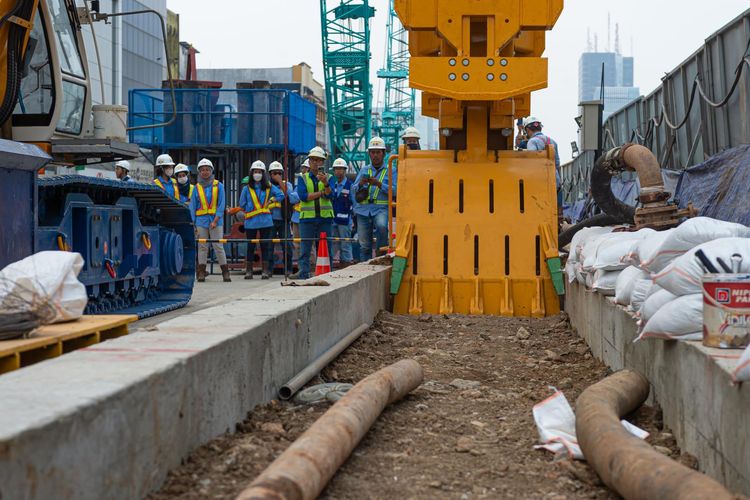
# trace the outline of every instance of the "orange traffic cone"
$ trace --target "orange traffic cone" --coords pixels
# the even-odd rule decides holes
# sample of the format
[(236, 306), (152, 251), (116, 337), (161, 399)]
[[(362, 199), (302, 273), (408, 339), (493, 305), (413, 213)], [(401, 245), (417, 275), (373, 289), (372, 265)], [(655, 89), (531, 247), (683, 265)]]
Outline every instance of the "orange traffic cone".
[(316, 270), (315, 275), (318, 276), (332, 272), (331, 271), (331, 267), (329, 254), (327, 240), (327, 236), (325, 232), (321, 232), (320, 235), (320, 239), (318, 243), (318, 252), (316, 266)]

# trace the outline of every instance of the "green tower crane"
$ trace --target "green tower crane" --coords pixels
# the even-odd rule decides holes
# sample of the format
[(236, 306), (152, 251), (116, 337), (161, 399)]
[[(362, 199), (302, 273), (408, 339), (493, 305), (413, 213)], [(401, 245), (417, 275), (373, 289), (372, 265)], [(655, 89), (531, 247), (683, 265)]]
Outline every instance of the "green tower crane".
[(385, 92), (384, 105), (380, 121), (376, 129), (385, 142), (391, 152), (397, 152), (401, 133), (405, 128), (414, 125), (415, 109), (415, 91), (409, 87), (409, 58), (410, 60), (408, 33), (404, 28), (394, 8), (394, 0), (389, 0), (389, 14), (387, 26), (387, 40), (386, 67), (377, 72), (378, 77), (385, 80)]
[(327, 115), (332, 155), (343, 158), (357, 169), (368, 162), (366, 148), (370, 138), (372, 121), (372, 91), (370, 81), (370, 20), (375, 14), (375, 9), (369, 6), (368, 0), (320, 0), (321, 10), (324, 73), (327, 102)]

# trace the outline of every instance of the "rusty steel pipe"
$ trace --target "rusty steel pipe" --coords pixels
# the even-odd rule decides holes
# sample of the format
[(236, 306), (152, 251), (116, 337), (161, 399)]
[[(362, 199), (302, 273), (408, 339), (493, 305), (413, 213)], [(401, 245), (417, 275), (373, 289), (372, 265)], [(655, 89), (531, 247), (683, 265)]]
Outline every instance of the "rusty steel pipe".
[(621, 155), (624, 165), (628, 168), (636, 171), (641, 185), (641, 189), (647, 188), (651, 189), (654, 188), (664, 192), (664, 185), (660, 166), (656, 157), (649, 149), (644, 146), (636, 144), (631, 144), (623, 147)]
[(406, 359), (384, 368), (368, 376), (357, 384), (322, 416), (243, 491), (238, 495), (237, 500), (264, 499), (313, 499), (317, 497), (367, 432), (386, 406), (402, 398), (421, 384), (423, 380), (423, 370), (417, 361)]
[(620, 421), (622, 417), (635, 410), (643, 404), (649, 394), (649, 381), (636, 371), (624, 370), (604, 379), (585, 390), (576, 401), (576, 431), (579, 444), (586, 459), (606, 485), (615, 490), (626, 499), (652, 500), (663, 500), (695, 498), (708, 498), (712, 500), (727, 500), (735, 498), (722, 485), (705, 475), (684, 466), (659, 453), (644, 441), (633, 436), (625, 430)]

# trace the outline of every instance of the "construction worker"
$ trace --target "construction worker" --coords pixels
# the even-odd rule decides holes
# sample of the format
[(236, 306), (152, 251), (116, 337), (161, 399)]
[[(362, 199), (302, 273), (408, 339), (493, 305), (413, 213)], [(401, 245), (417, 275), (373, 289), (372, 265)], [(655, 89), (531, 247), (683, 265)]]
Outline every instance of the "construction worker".
[(189, 182), (189, 167), (181, 163), (176, 165), (174, 173), (177, 181), (179, 194), (181, 202), (186, 204), (190, 202), (195, 186)]
[[(346, 177), (348, 166), (346, 161), (342, 158), (339, 158), (334, 161), (333, 166), (334, 177), (330, 180), (330, 185), (332, 193), (331, 198), (334, 211), (334, 218), (332, 228), (332, 236), (336, 238), (347, 239), (351, 239), (351, 218), (353, 202), (351, 192), (353, 182)], [(338, 256), (341, 268), (347, 267), (353, 263), (352, 246), (351, 242), (345, 241), (340, 242), (332, 241), (332, 258)]]
[(420, 150), (421, 148), (420, 141), (421, 137), (419, 132), (417, 128), (411, 126), (406, 128), (401, 136), (402, 141), (406, 145), (408, 149), (413, 150)]
[[(265, 241), (260, 244), (262, 256), (262, 279), (270, 279), (273, 272), (273, 244), (269, 241), (272, 237), (274, 226), (270, 205), (274, 200), (281, 203), (285, 198), (284, 193), (277, 187), (271, 184), (265, 165), (262, 161), (256, 161), (251, 165), (250, 182), (242, 191), (239, 202), (240, 206), (245, 213), (245, 236), (249, 239), (259, 238)], [(253, 265), (256, 243), (248, 243), (246, 258), (246, 268), (245, 279), (253, 279)]]
[(359, 243), (361, 251), (361, 260), (366, 261), (372, 259), (372, 250), (373, 230), (376, 236), (376, 253), (380, 253), (380, 249), (388, 247), (388, 208), (389, 202), (388, 197), (389, 185), (391, 186), (394, 199), (396, 195), (397, 179), (396, 170), (392, 180), (388, 178), (388, 170), (385, 164), (385, 155), (386, 149), (385, 142), (379, 137), (373, 137), (370, 142), (368, 148), (371, 164), (361, 169), (352, 187), (357, 203), (354, 208), (357, 225)]
[(173, 176), (175, 163), (169, 154), (162, 154), (157, 157), (156, 164), (157, 176), (154, 180), (154, 183), (163, 190), (164, 190), (169, 197), (174, 199), (180, 201), (177, 183)]
[[(223, 184), (214, 178), (214, 165), (210, 160), (203, 158), (198, 164), (198, 181), (191, 197), (189, 206), (198, 238), (218, 240), (223, 238), (223, 219), (225, 211), (225, 190)], [(198, 243), (198, 260), (197, 279), (200, 283), (205, 281), (207, 274), (206, 270), (208, 255), (208, 243)], [(224, 246), (220, 243), (212, 243), (215, 255), (221, 269), (223, 282), (231, 282)]]
[[(300, 212), (300, 202), (294, 205), (291, 220), (292, 235), (297, 240), (300, 236), (299, 228)], [(307, 159), (300, 165), (300, 174), (296, 179), (294, 188), (296, 192), (300, 177), (308, 172), (310, 168), (309, 163), (309, 159)], [(295, 242), (293, 246), (295, 251), (294, 259), (298, 259), (300, 250), (300, 243)]]
[(308, 156), (310, 171), (300, 176), (297, 185), (297, 193), (300, 199), (301, 205), (299, 229), (302, 240), (300, 247), (300, 254), (298, 262), (299, 272), (291, 276), (292, 279), (308, 279), (310, 275), (310, 257), (313, 241), (318, 241), (320, 233), (331, 234), (331, 227), (334, 215), (331, 199), (332, 190), (329, 185), (330, 178), (323, 168), (327, 155), (321, 147), (315, 147), (310, 151)]
[(129, 172), (131, 167), (129, 162), (125, 160), (122, 160), (115, 163), (115, 174), (117, 179), (123, 182), (132, 182)]
[[(274, 199), (270, 206), (274, 225), (272, 238), (287, 239), (292, 237), (290, 222), (293, 212), (293, 207), (299, 205), (299, 198), (291, 183), (284, 180), (284, 166), (280, 163), (274, 160), (269, 166), (269, 171), (271, 184), (279, 188), (285, 194), (285, 199), (281, 202)], [(282, 249), (285, 249), (284, 253), (285, 263), (285, 274), (290, 275), (293, 271), (292, 266), (294, 250), (291, 242), (287, 241), (282, 243)]]
[(542, 133), (543, 126), (540, 120), (534, 116), (530, 116), (525, 119), (523, 124), (528, 140), (526, 146), (527, 151), (545, 151), (548, 145), (554, 146), (555, 156), (557, 195), (558, 208), (562, 206), (562, 196), (560, 170), (560, 160), (558, 146), (554, 140)]

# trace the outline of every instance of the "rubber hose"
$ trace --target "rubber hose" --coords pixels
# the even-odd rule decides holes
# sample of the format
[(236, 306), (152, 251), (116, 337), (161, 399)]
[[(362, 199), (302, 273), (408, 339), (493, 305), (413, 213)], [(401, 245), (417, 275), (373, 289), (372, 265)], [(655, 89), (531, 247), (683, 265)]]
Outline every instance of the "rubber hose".
[(671, 459), (657, 451), (644, 441), (630, 434), (621, 424), (621, 418), (639, 408), (649, 395), (649, 381), (642, 375), (632, 370), (623, 370), (587, 388), (576, 401), (576, 431), (580, 447), (586, 459), (606, 485), (615, 490), (626, 499), (651, 500), (672, 500), (694, 498), (705, 498), (713, 500), (728, 500), (736, 498), (718, 482)]
[(604, 165), (606, 156), (601, 156), (592, 169), (590, 180), (590, 185), (593, 197), (598, 207), (606, 214), (618, 217), (625, 223), (634, 224), (635, 207), (626, 204), (616, 198), (612, 192), (611, 187), (612, 174)]
[(562, 249), (571, 242), (576, 233), (585, 228), (590, 227), (601, 227), (613, 225), (623, 224), (627, 221), (620, 217), (614, 216), (602, 213), (584, 220), (575, 225), (570, 227), (560, 234), (558, 238), (558, 248)]

